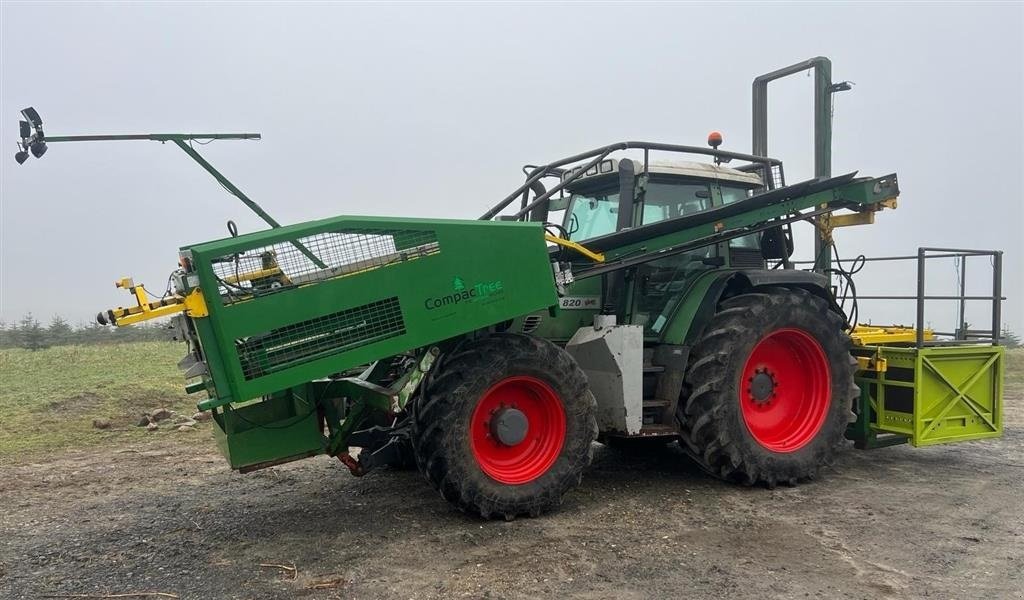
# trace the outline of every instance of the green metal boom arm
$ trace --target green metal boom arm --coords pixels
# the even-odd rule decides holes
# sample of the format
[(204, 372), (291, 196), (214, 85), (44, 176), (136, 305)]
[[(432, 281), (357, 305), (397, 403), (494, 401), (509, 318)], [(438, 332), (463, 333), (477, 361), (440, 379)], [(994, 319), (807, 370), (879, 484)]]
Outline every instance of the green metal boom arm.
[(860, 211), (880, 210), (884, 202), (895, 199), (900, 194), (896, 174), (875, 178), (854, 178), (855, 172), (827, 180), (817, 179), (737, 202), (724, 208), (729, 214), (718, 214), (713, 211), (675, 219), (590, 240), (585, 244), (590, 250), (604, 252), (606, 260), (600, 263), (588, 261), (573, 265), (577, 280), (590, 277), (742, 236), (797, 220), (803, 220), (844, 208)]
[(249, 198), (187, 143), (192, 140), (261, 140), (261, 135), (257, 133), (233, 133), (217, 134), (210, 134), (148, 134), (102, 135), (47, 136), (43, 139), (48, 143), (94, 141), (136, 141), (140, 140), (166, 142), (173, 142), (201, 166), (230, 192), (273, 228), (277, 228), (281, 225), (274, 219), (254, 201)]
[[(229, 192), (237, 198), (264, 221), (274, 229), (282, 226), (266, 212), (261, 206), (251, 199), (200, 155), (188, 142), (195, 140), (259, 140), (262, 136), (258, 133), (157, 133), (155, 134), (121, 134), (99, 135), (49, 136), (40, 137), (39, 141), (47, 143), (104, 141), (158, 141), (162, 143), (173, 142), (205, 170)], [(307, 248), (298, 241), (291, 241), (295, 247), (320, 268), (326, 268), (325, 264)]]

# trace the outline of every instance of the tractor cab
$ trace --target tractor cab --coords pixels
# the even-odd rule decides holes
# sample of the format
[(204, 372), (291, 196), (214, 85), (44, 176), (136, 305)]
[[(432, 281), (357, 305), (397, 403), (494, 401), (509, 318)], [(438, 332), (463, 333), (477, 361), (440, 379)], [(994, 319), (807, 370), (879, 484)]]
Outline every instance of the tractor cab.
[[(758, 175), (712, 164), (682, 161), (655, 163), (645, 169), (641, 162), (630, 159), (607, 159), (566, 186), (569, 194), (563, 226), (574, 241), (585, 241), (627, 228), (634, 228), (692, 214), (748, 197), (763, 184)], [(563, 172), (562, 179), (568, 181), (582, 166)]]
[[(700, 212), (747, 198), (764, 186), (759, 175), (715, 164), (685, 161), (655, 162), (645, 169), (642, 162), (630, 159), (607, 159), (581, 175), (566, 187), (569, 193), (563, 223), (564, 230), (573, 241), (582, 242), (623, 230), (641, 227)], [(748, 267), (763, 267), (757, 235), (735, 238), (729, 244), (727, 264)], [(563, 181), (572, 178), (583, 167), (576, 167), (561, 173)], [(706, 247), (701, 252), (707, 257), (709, 253)]]

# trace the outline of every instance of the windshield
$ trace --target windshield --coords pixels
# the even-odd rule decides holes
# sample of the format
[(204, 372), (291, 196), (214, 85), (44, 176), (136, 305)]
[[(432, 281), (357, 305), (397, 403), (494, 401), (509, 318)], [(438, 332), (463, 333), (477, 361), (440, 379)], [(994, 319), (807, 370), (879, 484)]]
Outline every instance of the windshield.
[(619, 194), (617, 190), (603, 192), (581, 193), (574, 193), (571, 197), (570, 211), (567, 222), (566, 228), (571, 239), (579, 241), (601, 236), (615, 232), (618, 218), (618, 210)]

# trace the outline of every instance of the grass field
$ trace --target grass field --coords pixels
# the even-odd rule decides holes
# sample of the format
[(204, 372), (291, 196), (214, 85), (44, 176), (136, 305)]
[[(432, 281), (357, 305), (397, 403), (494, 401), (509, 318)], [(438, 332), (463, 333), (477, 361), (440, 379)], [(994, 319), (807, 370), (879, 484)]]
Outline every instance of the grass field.
[(1020, 397), (1024, 392), (1024, 347), (1007, 351), (1006, 372), (1005, 382), (1006, 390), (1006, 396)]
[[(136, 425), (142, 413), (157, 407), (166, 407), (191, 415), (198, 396), (190, 399), (183, 393), (184, 381), (175, 365), (184, 353), (184, 345), (172, 342), (139, 342), (116, 345), (82, 346), (63, 346), (36, 351), (0, 349), (0, 458), (32, 458), (38, 454), (101, 444), (114, 444), (133, 438), (166, 435), (165, 430), (152, 433)], [(1024, 348), (1007, 352), (1006, 397), (1020, 397), (1024, 389)], [(111, 419), (112, 427), (105, 430), (94, 429), (92, 421), (97, 418)]]
[[(80, 346), (62, 346), (36, 351), (0, 349), (0, 460), (13, 457), (30, 458), (44, 452), (54, 452), (86, 446), (122, 441), (129, 437), (163, 435), (163, 431), (151, 433), (136, 425), (142, 412), (158, 407), (165, 406), (187, 414), (194, 412), (195, 401), (183, 393), (184, 380), (175, 365), (185, 352), (184, 344), (169, 342), (139, 342), (114, 345)], [(97, 418), (107, 418), (113, 423), (107, 431), (94, 428), (91, 421)]]

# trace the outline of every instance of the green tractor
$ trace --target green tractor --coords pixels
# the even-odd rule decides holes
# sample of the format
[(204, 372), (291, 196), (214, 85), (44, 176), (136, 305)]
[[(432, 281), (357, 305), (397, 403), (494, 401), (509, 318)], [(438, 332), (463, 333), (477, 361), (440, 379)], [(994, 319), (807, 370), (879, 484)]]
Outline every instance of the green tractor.
[[(755, 79), (755, 147), (752, 155), (721, 150), (721, 135), (711, 134), (708, 147), (635, 142), (613, 144), (526, 170), (526, 182), (476, 221), (344, 216), (280, 227), (203, 159), (178, 134), (127, 137), (175, 142), (266, 219), (273, 228), (205, 243), (183, 246), (168, 295), (155, 300), (128, 278), (118, 283), (135, 295), (136, 305), (102, 312), (98, 321), (119, 326), (168, 315), (189, 352), (180, 364), (202, 411), (212, 411), (219, 446), (234, 469), (245, 472), (321, 454), (337, 457), (357, 476), (382, 465), (415, 465), (442, 496), (461, 509), (489, 517), (537, 515), (558, 505), (565, 493), (580, 483), (597, 441), (623, 446), (676, 443), (710, 475), (747, 485), (791, 485), (814, 478), (848, 439), (865, 448), (904, 442), (920, 445), (997, 436), (1001, 433), (1002, 350), (999, 344), (998, 251), (994, 256), (993, 333), (988, 340), (947, 339), (923, 327), (923, 258), (917, 326), (910, 328), (859, 327), (844, 306), (852, 297), (838, 292), (851, 273), (833, 260), (835, 227), (873, 222), (876, 212), (897, 206), (898, 178), (830, 174), (830, 95), (849, 86), (832, 83), (828, 59), (818, 58)], [(811, 68), (816, 75), (816, 177), (788, 186), (781, 161), (767, 157), (767, 83)], [(792, 223), (812, 221), (816, 232), (815, 262), (806, 271), (793, 262)], [(22, 146), (97, 136), (46, 138), (32, 118), (22, 133)]]

